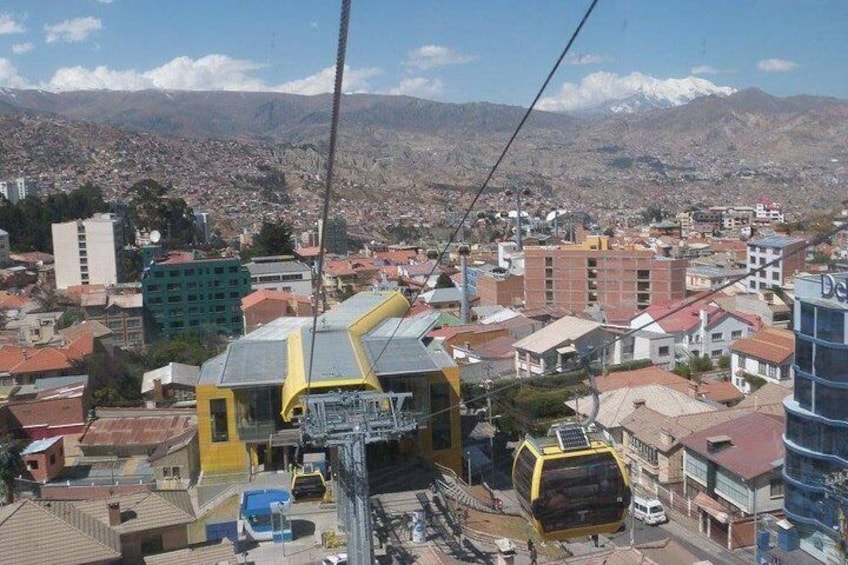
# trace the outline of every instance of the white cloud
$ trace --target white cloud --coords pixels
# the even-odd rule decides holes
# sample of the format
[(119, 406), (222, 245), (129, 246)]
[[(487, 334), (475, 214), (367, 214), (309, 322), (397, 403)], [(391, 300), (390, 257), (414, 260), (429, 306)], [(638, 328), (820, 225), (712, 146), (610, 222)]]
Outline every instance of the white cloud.
[(707, 80), (695, 77), (660, 79), (636, 72), (623, 76), (607, 72), (596, 72), (586, 76), (578, 83), (565, 83), (556, 95), (541, 99), (538, 106), (541, 110), (570, 112), (593, 108), (610, 101), (619, 100), (638, 94), (666, 100), (671, 104), (682, 104), (696, 97), (711, 94), (729, 95), (735, 91), (731, 88), (718, 86)]
[(91, 34), (102, 29), (102, 24), (100, 19), (92, 17), (84, 17), (64, 21), (57, 24), (49, 25), (45, 25), (46, 39), (46, 43), (63, 42), (69, 43), (84, 41)]
[(0, 87), (19, 88), (31, 88), (32, 86), (28, 81), (21, 76), (16, 68), (8, 59), (0, 58)]
[(709, 65), (700, 65), (692, 68), (690, 73), (694, 75), (715, 74), (719, 74), (723, 71)]
[(20, 23), (15, 21), (10, 14), (0, 13), (0, 35), (21, 33), (25, 32), (24, 26)]
[[(269, 90), (306, 95), (310, 95), (333, 92), (335, 76), (335, 67), (328, 67), (306, 78), (288, 82), (278, 86), (269, 88)], [(370, 90), (369, 79), (380, 74), (381, 70), (377, 68), (370, 68), (354, 69), (345, 65), (343, 84), (343, 91), (347, 93), (354, 92), (366, 92)]]
[(448, 65), (464, 64), (476, 60), (475, 56), (460, 53), (446, 46), (434, 45), (425, 45), (409, 52), (405, 64), (407, 68), (415, 70), (425, 70)]
[(612, 61), (611, 57), (605, 55), (595, 54), (569, 54), (564, 59), (564, 63), (571, 65), (597, 65)]
[(442, 80), (438, 79), (431, 79), (423, 77), (415, 77), (403, 79), (399, 85), (388, 90), (386, 94), (395, 95), (404, 95), (425, 98), (437, 98), (444, 92), (444, 84)]
[[(309, 95), (333, 91), (335, 67), (329, 67), (305, 78), (277, 85), (270, 85), (250, 74), (264, 66), (248, 60), (235, 59), (221, 54), (212, 54), (196, 59), (184, 56), (178, 57), (156, 68), (142, 72), (134, 70), (115, 70), (102, 66), (91, 69), (78, 66), (59, 69), (42, 88), (49, 90), (80, 90), (93, 89), (126, 90), (158, 89), (175, 90), (275, 91)], [(353, 69), (345, 67), (344, 91), (368, 91), (368, 79), (380, 73), (378, 68)]]
[(774, 58), (759, 60), (757, 67), (759, 71), (770, 72), (790, 72), (798, 67), (797, 63), (791, 61)]
[(97, 0), (99, 3), (104, 4), (110, 4), (114, 1), (112, 0)]
[(34, 47), (32, 43), (26, 42), (27, 43), (12, 44), (12, 52), (15, 54), (22, 54), (32, 50)]

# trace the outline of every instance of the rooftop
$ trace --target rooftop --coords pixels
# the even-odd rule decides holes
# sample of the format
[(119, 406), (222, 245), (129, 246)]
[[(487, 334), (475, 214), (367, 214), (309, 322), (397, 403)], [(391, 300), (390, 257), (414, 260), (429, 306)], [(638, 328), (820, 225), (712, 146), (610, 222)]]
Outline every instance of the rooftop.
[[(644, 406), (666, 416), (680, 416), (686, 414), (691, 414), (717, 411), (716, 407), (693, 398), (686, 394), (665, 386), (655, 384), (628, 388), (623, 388), (600, 393), (600, 409), (596, 420), (602, 427), (609, 429), (621, 426), (623, 421), (636, 409), (636, 404), (640, 401), (644, 401)], [(592, 404), (591, 395), (579, 399), (566, 401), (566, 405), (582, 414), (586, 413)]]
[(794, 334), (790, 330), (771, 327), (764, 327), (752, 336), (740, 339), (732, 343), (730, 347), (731, 352), (739, 353), (760, 360), (766, 361), (776, 365), (781, 365), (793, 357), (795, 349), (795, 343)]
[(185, 432), (196, 426), (196, 415), (170, 415), (156, 416), (154, 410), (150, 410), (153, 414), (142, 417), (107, 417), (94, 420), (89, 426), (80, 440), (80, 445), (84, 446), (105, 445), (157, 445)]
[(800, 237), (780, 236), (771, 236), (765, 238), (748, 241), (748, 247), (755, 246), (770, 248), (778, 248), (776, 249), (784, 248), (797, 243), (806, 243), (805, 239)]
[[(681, 441), (684, 446), (722, 467), (730, 471), (744, 480), (750, 480), (764, 473), (781, 468), (784, 455), (782, 439), (784, 428), (783, 418), (762, 413), (754, 412), (729, 421), (718, 424), (694, 433)], [(731, 439), (729, 446), (712, 450), (708, 447), (708, 440), (725, 435)]]
[(542, 354), (566, 342), (573, 342), (579, 339), (602, 326), (599, 322), (579, 318), (572, 316), (565, 316), (536, 332), (514, 343), (514, 348), (528, 351), (532, 353)]

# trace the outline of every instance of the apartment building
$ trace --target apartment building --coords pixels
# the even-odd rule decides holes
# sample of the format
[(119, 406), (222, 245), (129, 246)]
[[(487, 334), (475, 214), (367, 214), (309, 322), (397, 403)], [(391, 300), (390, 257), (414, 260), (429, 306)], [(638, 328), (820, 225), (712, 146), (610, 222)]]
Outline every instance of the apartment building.
[(662, 304), (683, 299), (686, 295), (686, 260), (657, 257), (652, 251), (632, 249), (610, 249), (608, 236), (589, 236), (583, 244), (550, 246), (526, 247), (524, 251), (525, 304), (527, 308), (555, 306), (578, 312), (595, 305), (611, 309), (645, 309), (651, 304)]
[(123, 242), (122, 224), (114, 214), (105, 213), (83, 220), (52, 224), (52, 235), (55, 263), (56, 289), (61, 290), (78, 285), (101, 284), (107, 286), (114, 285), (119, 281), (120, 271), (119, 253)]
[(805, 239), (798, 237), (776, 236), (755, 240), (747, 242), (747, 264), (749, 275), (747, 284), (750, 289), (768, 289), (776, 286), (781, 287), (791, 281), (795, 274), (803, 270), (805, 265), (805, 255), (803, 251), (807, 243)]
[(232, 336), (242, 334), (243, 326), (241, 299), (250, 292), (250, 275), (246, 267), (242, 266), (238, 257), (208, 258), (189, 252), (172, 252), (154, 261), (144, 270), (142, 282), (143, 305), (152, 318), (156, 330), (164, 337), (171, 338), (185, 332), (205, 332), (220, 333)]

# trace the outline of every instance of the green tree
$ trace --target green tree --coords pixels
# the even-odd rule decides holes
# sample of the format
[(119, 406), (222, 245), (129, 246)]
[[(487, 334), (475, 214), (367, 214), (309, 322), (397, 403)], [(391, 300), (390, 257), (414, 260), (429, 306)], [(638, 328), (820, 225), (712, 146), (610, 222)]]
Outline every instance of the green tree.
[(274, 223), (268, 221), (264, 221), (259, 231), (254, 237), (248, 255), (252, 257), (280, 255), (289, 255), (294, 253), (294, 248), (291, 228), (288, 224), (280, 222)]
[(439, 289), (440, 288), (455, 288), (455, 285), (452, 279), (445, 273), (443, 272), (439, 274), (436, 283), (435, 288)]
[(23, 472), (23, 460), (21, 454), (22, 447), (19, 441), (9, 438), (0, 440), (0, 486), (3, 491), (3, 499), (5, 506), (14, 502), (14, 479)]
[(127, 211), (127, 215), (132, 228), (147, 231), (158, 230), (172, 248), (184, 248), (192, 246), (196, 239), (196, 229), (193, 211), (182, 198), (167, 197), (168, 189), (152, 179), (145, 179), (133, 185), (129, 191), (131, 195)]

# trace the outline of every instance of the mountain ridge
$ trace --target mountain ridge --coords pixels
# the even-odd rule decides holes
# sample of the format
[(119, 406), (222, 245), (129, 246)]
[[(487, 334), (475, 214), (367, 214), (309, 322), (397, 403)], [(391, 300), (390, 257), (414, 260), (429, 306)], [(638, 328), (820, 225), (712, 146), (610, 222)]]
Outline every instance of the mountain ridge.
[[(56, 93), (0, 90), (0, 174), (9, 171), (34, 176), (48, 190), (64, 190), (88, 182), (105, 185), (119, 196), (136, 180), (148, 175), (170, 186), (194, 205), (210, 206), (239, 224), (270, 215), (309, 223), (318, 207), (316, 194), (324, 171), (331, 105), (329, 95), (306, 96), (266, 93), (156, 91), (128, 92), (96, 91)], [(576, 116), (539, 111), (532, 114), (478, 205), (483, 209), (504, 209), (503, 187), (518, 182), (534, 189), (537, 208), (556, 206), (620, 215), (656, 202), (678, 210), (693, 202), (748, 203), (763, 195), (800, 209), (824, 205), (837, 199), (847, 173), (842, 164), (848, 162), (848, 103), (838, 99), (804, 96), (777, 98), (753, 88), (722, 96), (703, 96), (683, 105), (640, 113)], [(361, 222), (395, 223), (398, 211), (414, 205), (422, 208), (421, 221), (431, 224), (444, 220), (482, 182), (526, 109), (484, 102), (452, 104), (398, 96), (354, 94), (343, 97), (337, 166), (338, 196), (349, 203), (382, 204), (388, 210), (365, 214), (359, 204), (349, 213), (369, 216)]]

